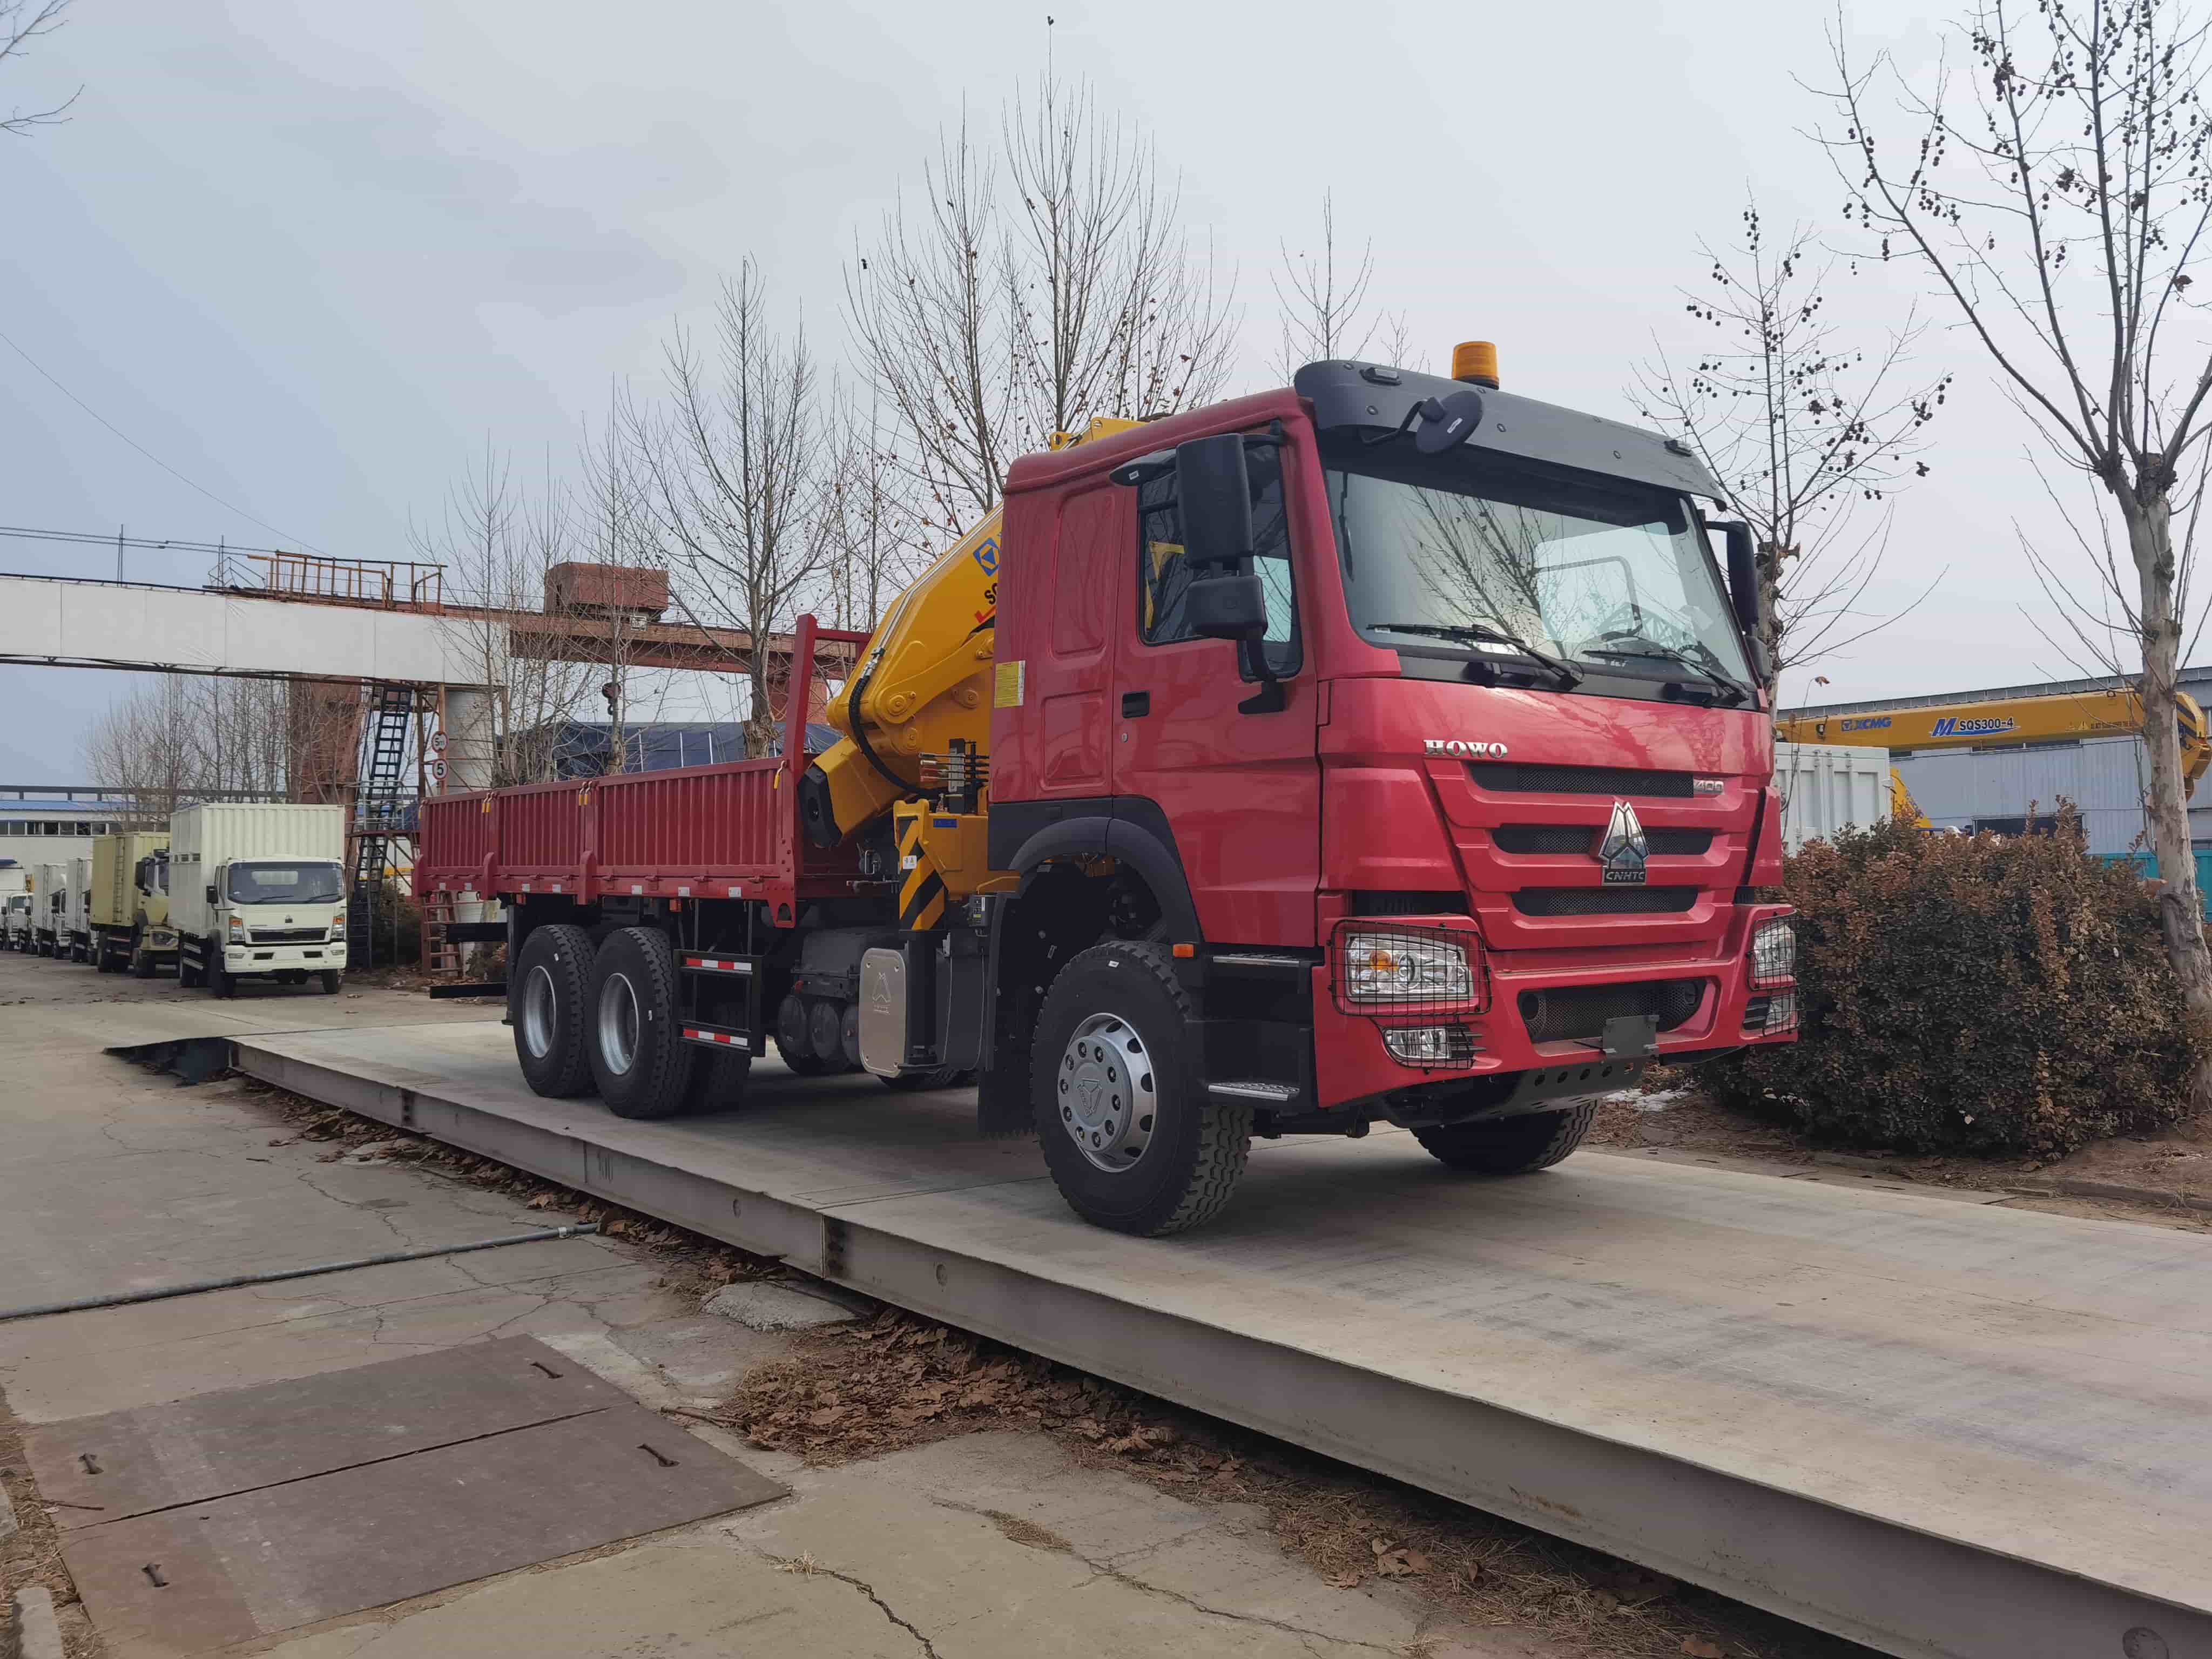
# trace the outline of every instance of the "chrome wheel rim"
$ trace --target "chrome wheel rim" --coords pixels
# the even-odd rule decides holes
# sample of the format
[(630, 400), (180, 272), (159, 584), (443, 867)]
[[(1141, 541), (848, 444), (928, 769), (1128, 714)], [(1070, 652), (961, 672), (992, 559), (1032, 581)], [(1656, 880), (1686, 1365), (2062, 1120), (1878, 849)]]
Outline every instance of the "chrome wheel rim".
[(1056, 1104), (1061, 1127), (1085, 1159), (1109, 1174), (1126, 1171), (1140, 1159), (1153, 1133), (1158, 1104), (1150, 1050), (1134, 1027), (1121, 1016), (1099, 1012), (1080, 1021), (1065, 1049), (1056, 1078)]
[(532, 1057), (544, 1059), (554, 1047), (556, 1023), (556, 993), (549, 971), (542, 966), (533, 969), (526, 983), (523, 1000), (523, 1035)]
[(599, 1030), (601, 1056), (609, 1071), (619, 1075), (628, 1073), (635, 1062), (638, 1048), (641, 1019), (637, 996), (626, 974), (611, 974), (601, 988), (599, 1010)]

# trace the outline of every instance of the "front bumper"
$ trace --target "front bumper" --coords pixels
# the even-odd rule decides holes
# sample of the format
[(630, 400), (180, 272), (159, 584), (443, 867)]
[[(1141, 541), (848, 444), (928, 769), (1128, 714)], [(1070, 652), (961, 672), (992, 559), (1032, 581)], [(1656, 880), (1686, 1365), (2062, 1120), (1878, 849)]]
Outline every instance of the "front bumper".
[(233, 975), (310, 971), (343, 970), (346, 963), (347, 945), (343, 940), (319, 945), (240, 944), (226, 944), (223, 952), (224, 968)]
[[(1763, 921), (1791, 913), (1787, 904), (1739, 905), (1717, 950), (1594, 966), (1564, 967), (1531, 961), (1528, 953), (1489, 957), (1490, 994), (1483, 1012), (1377, 1019), (1338, 1009), (1326, 963), (1314, 969), (1312, 977), (1316, 1105), (1323, 1109), (1368, 1102), (1419, 1086), (1488, 1079), (1501, 1090), (1513, 1079), (1541, 1075), (1544, 1097), (1565, 1099), (1621, 1086), (1647, 1064), (1754, 1044), (1795, 1041), (1796, 1030), (1766, 1032), (1762, 1014), (1771, 998), (1794, 988), (1753, 988), (1747, 957), (1753, 931)], [(1604, 1054), (1596, 1029), (1553, 1037), (1532, 1031), (1530, 1012), (1545, 1010), (1547, 993), (1554, 1001), (1606, 1002), (1599, 992), (1686, 981), (1699, 988), (1687, 1018), (1663, 1017), (1655, 1055), (1629, 1060)], [(1384, 1026), (1414, 1024), (1462, 1024), (1473, 1034), (1476, 1052), (1471, 1065), (1422, 1066), (1401, 1062), (1384, 1047)]]

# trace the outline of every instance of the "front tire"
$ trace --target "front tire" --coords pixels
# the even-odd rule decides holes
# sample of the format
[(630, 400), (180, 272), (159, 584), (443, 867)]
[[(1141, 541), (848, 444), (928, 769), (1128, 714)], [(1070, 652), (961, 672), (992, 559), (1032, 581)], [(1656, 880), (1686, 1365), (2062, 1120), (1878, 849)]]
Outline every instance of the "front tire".
[(319, 981), (322, 994), (335, 995), (339, 992), (343, 983), (343, 970), (319, 970), (315, 976)]
[(205, 983), (212, 996), (222, 1000), (233, 999), (236, 996), (237, 979), (229, 971), (221, 957), (219, 948), (217, 951), (208, 957), (205, 965)]
[(587, 932), (574, 925), (559, 924), (537, 927), (526, 936), (510, 984), (508, 1012), (520, 1067), (531, 1091), (545, 1098), (571, 1098), (590, 1092), (592, 1078), (586, 1047), (586, 1010), (589, 999), (592, 946)]
[(1527, 1114), (1484, 1121), (1414, 1128), (1413, 1133), (1422, 1147), (1445, 1164), (1457, 1170), (1500, 1175), (1528, 1173), (1558, 1164), (1576, 1151), (1595, 1121), (1597, 1106), (1594, 1100), (1564, 1110)]
[(666, 937), (655, 929), (629, 926), (606, 937), (595, 958), (586, 1048), (602, 1099), (617, 1115), (634, 1119), (659, 1119), (676, 1115), (686, 1109), (696, 1048), (681, 1037), (675, 1016), (678, 978), (673, 950)]
[(1047, 1165), (1065, 1200), (1087, 1221), (1115, 1231), (1151, 1237), (1181, 1231), (1210, 1220), (1228, 1203), (1248, 1160), (1252, 1116), (1250, 1103), (1206, 1096), (1194, 1079), (1189, 1033), (1197, 1014), (1162, 946), (1113, 942), (1085, 950), (1067, 962), (1045, 997), (1033, 1040), (1031, 1090), (1036, 1125)]

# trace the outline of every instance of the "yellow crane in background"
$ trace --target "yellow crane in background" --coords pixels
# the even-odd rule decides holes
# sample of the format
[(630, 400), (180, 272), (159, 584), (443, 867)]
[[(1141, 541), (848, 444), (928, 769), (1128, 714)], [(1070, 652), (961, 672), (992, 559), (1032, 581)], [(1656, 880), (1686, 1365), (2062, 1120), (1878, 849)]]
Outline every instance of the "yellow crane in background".
[[(2099, 737), (2134, 735), (2142, 730), (2141, 701), (2131, 688), (2008, 696), (1975, 701), (1887, 703), (1856, 710), (1844, 708), (1785, 715), (1777, 722), (1777, 738), (1786, 742), (1872, 747), (1916, 752), (1949, 749), (2025, 747)], [(2187, 694), (2177, 694), (2179, 732), (2185, 790), (2192, 795), (2198, 780), (2212, 764), (2212, 742), (2203, 709)], [(1924, 829), (1930, 827), (1899, 774), (1893, 769), (1891, 781), (1892, 817)]]

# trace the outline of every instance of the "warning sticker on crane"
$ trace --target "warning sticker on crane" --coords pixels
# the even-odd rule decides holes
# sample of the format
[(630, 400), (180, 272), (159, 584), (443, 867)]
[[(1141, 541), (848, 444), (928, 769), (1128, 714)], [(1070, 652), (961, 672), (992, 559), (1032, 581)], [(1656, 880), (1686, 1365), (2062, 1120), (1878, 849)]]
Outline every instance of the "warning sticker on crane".
[(1023, 705), (1025, 686), (1025, 660), (1018, 659), (996, 665), (994, 707), (1002, 708), (1018, 708)]

